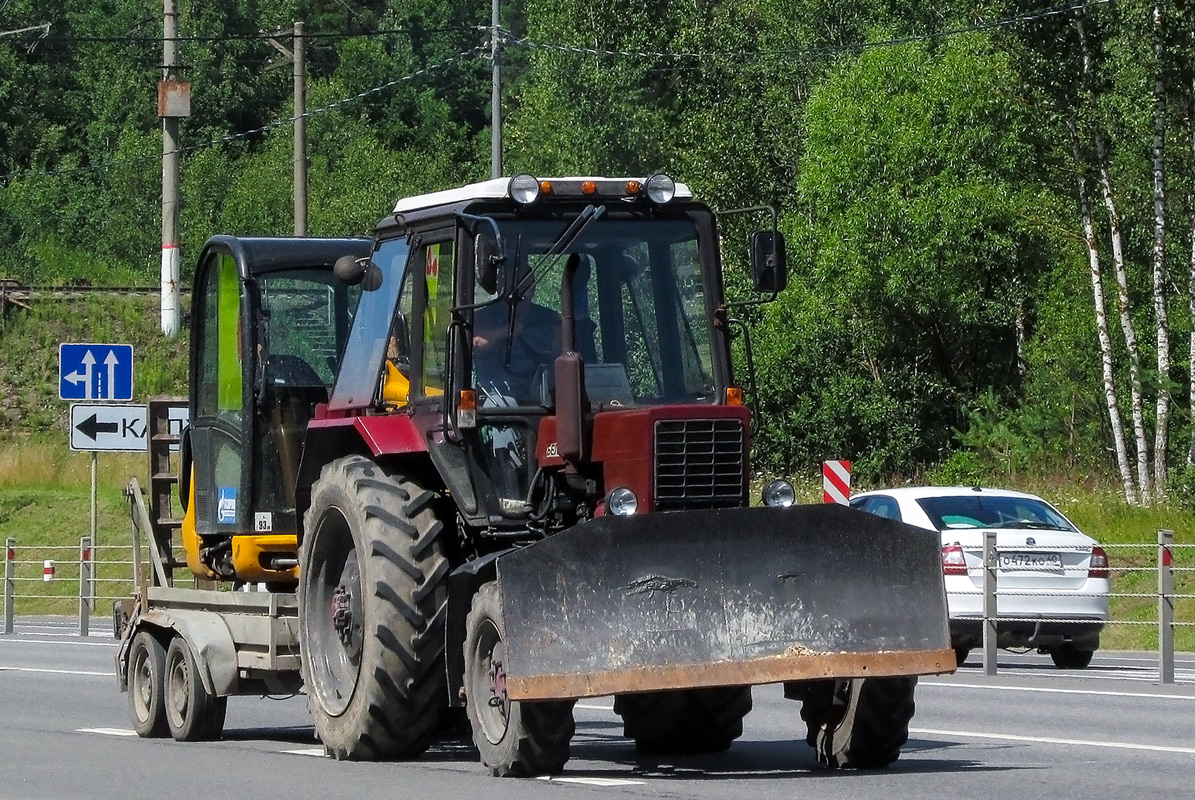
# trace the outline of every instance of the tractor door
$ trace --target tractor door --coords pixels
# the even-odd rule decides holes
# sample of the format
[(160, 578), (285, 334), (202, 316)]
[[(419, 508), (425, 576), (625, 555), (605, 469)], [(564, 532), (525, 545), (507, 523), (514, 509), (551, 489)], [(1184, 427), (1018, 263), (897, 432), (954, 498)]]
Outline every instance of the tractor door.
[(293, 579), (297, 542), (296, 488), (304, 435), (317, 405), (326, 401), (347, 336), (356, 293), (336, 280), (328, 262), (336, 253), (365, 251), (369, 243), (344, 240), (230, 240), (210, 245), (202, 256), (193, 297), (190, 422), (186, 437), (192, 467), (189, 485), (194, 497), (183, 523), (183, 537), (191, 570), (208, 577), (270, 582)]
[[(250, 472), (246, 468), (250, 415), (252, 374), (245, 371), (245, 314), (242, 308), (243, 281), (234, 256), (225, 250), (210, 250), (200, 269), (193, 299), (190, 422), (188, 435), (193, 467), (192, 488), (194, 499), (188, 511), (194, 518), (198, 550), (219, 546), (216, 540), (247, 529), (245, 511), (251, 490)], [(218, 561), (208, 553), (188, 553), (188, 559), (208, 564)]]

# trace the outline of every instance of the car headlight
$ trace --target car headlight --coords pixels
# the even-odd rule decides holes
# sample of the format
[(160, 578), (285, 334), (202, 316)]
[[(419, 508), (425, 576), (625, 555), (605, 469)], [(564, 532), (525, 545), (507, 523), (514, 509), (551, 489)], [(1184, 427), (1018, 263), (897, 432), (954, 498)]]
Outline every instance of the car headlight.
[(608, 494), (606, 501), (607, 512), (614, 516), (626, 517), (634, 515), (638, 508), (638, 499), (633, 491), (624, 487), (617, 487)]
[(791, 483), (783, 479), (775, 479), (765, 486), (762, 493), (762, 500), (765, 506), (787, 508), (795, 504), (796, 500), (795, 489)]

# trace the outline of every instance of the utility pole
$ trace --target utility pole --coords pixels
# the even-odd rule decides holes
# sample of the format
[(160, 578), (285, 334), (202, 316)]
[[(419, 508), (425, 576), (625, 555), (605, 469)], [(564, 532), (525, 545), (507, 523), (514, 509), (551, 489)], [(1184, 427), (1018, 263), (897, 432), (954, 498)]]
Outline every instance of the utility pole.
[(294, 90), (294, 151), (293, 158), (294, 228), (295, 236), (303, 237), (307, 236), (308, 201), (307, 196), (307, 152), (305, 86), (305, 51), (303, 35), (304, 23), (296, 22), (294, 26), (293, 68)]
[[(288, 49), (278, 38), (270, 37), (267, 41), (292, 64), (293, 84), (293, 178), (294, 234), (300, 237), (307, 236), (308, 205), (307, 152), (306, 121), (304, 22), (295, 22), (293, 34), (293, 49)], [(279, 62), (266, 67), (267, 71), (285, 65)], [(275, 36), (282, 35), (280, 30)]]
[(179, 135), (180, 119), (190, 115), (190, 84), (178, 81), (178, 29), (176, 0), (164, 0), (163, 49), (163, 79), (159, 84), (158, 100), (159, 114), (163, 123), (162, 212), (161, 311), (161, 328), (165, 337), (175, 337), (180, 327), (180, 304), (179, 295), (180, 261), (178, 229), (179, 213), (178, 191), (180, 154), (179, 149)]
[(492, 69), (491, 159), (491, 178), (499, 178), (503, 175), (502, 157), (501, 77), (499, 35), (500, 13), (500, 0), (492, 0), (491, 41)]

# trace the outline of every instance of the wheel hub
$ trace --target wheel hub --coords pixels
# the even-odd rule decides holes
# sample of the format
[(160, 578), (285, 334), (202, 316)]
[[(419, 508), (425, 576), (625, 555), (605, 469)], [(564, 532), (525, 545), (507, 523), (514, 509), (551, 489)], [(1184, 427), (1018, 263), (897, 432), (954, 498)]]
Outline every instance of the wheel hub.
[(350, 645), (352, 638), (352, 632), (354, 624), (352, 606), (352, 593), (350, 588), (341, 583), (333, 592), (330, 605), (330, 615), (333, 628), (341, 642), (346, 647)]
[(499, 647), (495, 647), (495, 652), (491, 655), (489, 672), (490, 690), (491, 696), (488, 702), (490, 707), (500, 709), (505, 717), (508, 707), (507, 684), (505, 671)]

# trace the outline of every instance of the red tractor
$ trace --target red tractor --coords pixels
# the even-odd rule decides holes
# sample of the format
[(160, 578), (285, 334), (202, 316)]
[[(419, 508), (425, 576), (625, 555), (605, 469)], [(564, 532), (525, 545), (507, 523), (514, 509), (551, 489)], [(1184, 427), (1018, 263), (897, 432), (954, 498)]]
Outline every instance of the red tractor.
[[(279, 608), (295, 604), (302, 677), (318, 736), (335, 758), (408, 758), (422, 753), (451, 709), (464, 707), (482, 760), (496, 775), (558, 772), (568, 758), (576, 699), (611, 694), (628, 736), (643, 750), (724, 750), (741, 732), (754, 684), (784, 683), (823, 762), (837, 766), (882, 766), (894, 760), (907, 737), (916, 675), (952, 671), (937, 535), (837, 506), (795, 506), (792, 487), (780, 480), (766, 487), (762, 507), (750, 507), (750, 414), (731, 363), (732, 305), (725, 300), (716, 215), (672, 179), (553, 178), (522, 175), (401, 200), (368, 240), (213, 238), (200, 256), (193, 295), (189, 422), (182, 444), (183, 545), (189, 570), (209, 581), (266, 584)], [(159, 675), (185, 660), (201, 702), (188, 739), (219, 734), (222, 696), (282, 683), (284, 668), (253, 670), (246, 652), (256, 646), (243, 623), (227, 624), (236, 670), (204, 662), (227, 645), (210, 643), (164, 587), (150, 588), (128, 627), (120, 659), (140, 731), (162, 732), (156, 696), (173, 690)], [(786, 286), (784, 242), (773, 224), (750, 237), (750, 259), (756, 291), (773, 297)], [(175, 637), (188, 643), (171, 664), (158, 664)]]

